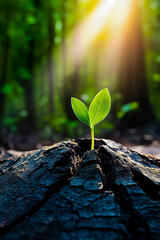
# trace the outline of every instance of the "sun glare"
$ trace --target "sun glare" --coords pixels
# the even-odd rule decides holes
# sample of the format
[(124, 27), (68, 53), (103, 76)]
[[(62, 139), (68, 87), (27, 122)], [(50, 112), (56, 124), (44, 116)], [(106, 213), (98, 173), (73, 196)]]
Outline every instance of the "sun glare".
[(94, 41), (100, 33), (104, 30), (106, 31), (108, 29), (111, 33), (116, 31), (120, 31), (123, 26), (127, 20), (131, 7), (131, 4), (132, 0), (102, 0), (95, 8), (85, 20), (78, 26), (76, 28), (75, 32), (76, 32), (75, 36), (74, 53), (78, 64), (83, 58)]

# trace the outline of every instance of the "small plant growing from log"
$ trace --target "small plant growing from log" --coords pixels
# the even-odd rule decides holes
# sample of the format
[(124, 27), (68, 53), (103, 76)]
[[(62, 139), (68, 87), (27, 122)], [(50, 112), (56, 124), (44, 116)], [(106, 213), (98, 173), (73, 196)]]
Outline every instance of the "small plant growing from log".
[(110, 110), (111, 104), (111, 100), (109, 92), (107, 88), (106, 88), (98, 92), (98, 93), (94, 98), (89, 107), (89, 112), (85, 104), (81, 101), (73, 97), (71, 99), (71, 104), (74, 112), (78, 119), (89, 126), (91, 131), (91, 150), (95, 149), (94, 148), (94, 126), (103, 120), (108, 114)]

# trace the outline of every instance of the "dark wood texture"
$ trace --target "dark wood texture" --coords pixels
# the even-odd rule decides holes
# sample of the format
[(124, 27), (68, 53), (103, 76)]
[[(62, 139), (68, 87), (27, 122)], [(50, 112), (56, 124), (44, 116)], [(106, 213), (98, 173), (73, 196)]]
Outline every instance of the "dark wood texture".
[(80, 139), (60, 143), (34, 151), (28, 152), (21, 154), (5, 152), (0, 159), (0, 239), (8, 240), (13, 239), (27, 239), (82, 240), (98, 240), (106, 239), (108, 240), (147, 239), (160, 240), (160, 161), (151, 156), (147, 156), (139, 154), (115, 142), (108, 140), (96, 140), (95, 145), (95, 150), (89, 151), (90, 145), (90, 140), (84, 139)]

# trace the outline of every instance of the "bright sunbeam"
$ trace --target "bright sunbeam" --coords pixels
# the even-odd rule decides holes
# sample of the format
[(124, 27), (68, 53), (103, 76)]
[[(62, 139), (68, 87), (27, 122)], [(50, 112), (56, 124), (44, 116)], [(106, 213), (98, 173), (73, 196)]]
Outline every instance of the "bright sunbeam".
[(93, 11), (88, 17), (85, 21), (84, 21), (76, 28), (75, 32), (76, 32), (74, 48), (74, 53), (77, 64), (78, 65), (81, 60), (85, 55), (90, 46), (97, 36), (101, 33), (103, 29), (108, 26), (108, 29), (112, 31), (111, 27), (112, 28), (114, 33), (115, 29), (120, 29), (127, 19), (131, 5), (132, 0), (104, 0), (100, 2), (100, 3)]

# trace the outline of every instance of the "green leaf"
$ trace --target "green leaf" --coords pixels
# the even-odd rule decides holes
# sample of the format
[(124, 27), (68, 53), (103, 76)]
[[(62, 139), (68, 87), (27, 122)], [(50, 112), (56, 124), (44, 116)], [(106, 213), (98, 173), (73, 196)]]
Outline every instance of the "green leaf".
[(74, 112), (78, 119), (86, 124), (90, 126), (90, 124), (88, 110), (84, 103), (77, 99), (72, 97), (71, 100), (71, 104)]
[(102, 121), (108, 114), (110, 110), (111, 104), (111, 100), (109, 92), (107, 88), (102, 90), (95, 96), (95, 97), (90, 105), (89, 110), (89, 116), (91, 127), (91, 128), (95, 125)]

